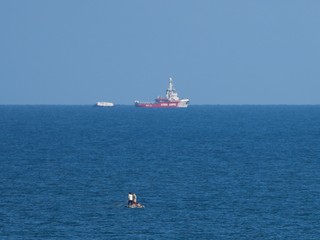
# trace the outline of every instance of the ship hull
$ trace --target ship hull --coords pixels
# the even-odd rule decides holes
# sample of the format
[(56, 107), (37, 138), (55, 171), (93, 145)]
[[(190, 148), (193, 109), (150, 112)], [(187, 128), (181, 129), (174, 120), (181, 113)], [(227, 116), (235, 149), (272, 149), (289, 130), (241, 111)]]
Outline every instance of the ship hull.
[(135, 105), (136, 107), (147, 108), (184, 108), (188, 107), (188, 103), (186, 102), (171, 102), (149, 103), (144, 103), (136, 102)]
[(134, 105), (137, 107), (148, 108), (176, 108), (178, 107), (177, 104), (173, 103), (175, 104), (170, 103), (172, 104), (167, 103), (163, 104), (157, 103), (139, 103)]
[(112, 107), (115, 105), (113, 103), (109, 102), (97, 102), (95, 105), (95, 106), (100, 107)]

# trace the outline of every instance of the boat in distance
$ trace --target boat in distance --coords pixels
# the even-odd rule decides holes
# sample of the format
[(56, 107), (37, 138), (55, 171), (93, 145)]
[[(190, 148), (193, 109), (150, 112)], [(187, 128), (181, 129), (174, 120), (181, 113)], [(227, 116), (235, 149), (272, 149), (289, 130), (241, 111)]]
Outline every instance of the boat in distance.
[(110, 102), (98, 102), (94, 105), (100, 107), (113, 107), (114, 105), (114, 103)]
[(186, 98), (180, 99), (176, 90), (174, 89), (172, 77), (169, 81), (169, 86), (167, 90), (166, 91), (166, 97), (160, 97), (162, 96), (157, 97), (153, 103), (149, 102), (145, 102), (135, 101), (135, 105), (136, 107), (149, 108), (184, 108), (188, 107), (189, 101), (190, 100)]

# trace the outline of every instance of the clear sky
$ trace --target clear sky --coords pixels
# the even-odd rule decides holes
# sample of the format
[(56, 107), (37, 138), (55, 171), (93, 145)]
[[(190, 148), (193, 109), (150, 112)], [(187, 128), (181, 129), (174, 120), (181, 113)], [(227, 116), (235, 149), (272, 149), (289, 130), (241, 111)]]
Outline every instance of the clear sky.
[(114, 0), (0, 0), (0, 104), (93, 104), (98, 101), (111, 101), (117, 104), (133, 104), (134, 100), (151, 101), (159, 95), (164, 95), (170, 76), (174, 79), (176, 88), (180, 96), (190, 98), (190, 104), (320, 104), (320, 0), (271, 0), (265, 1), (249, 0)]

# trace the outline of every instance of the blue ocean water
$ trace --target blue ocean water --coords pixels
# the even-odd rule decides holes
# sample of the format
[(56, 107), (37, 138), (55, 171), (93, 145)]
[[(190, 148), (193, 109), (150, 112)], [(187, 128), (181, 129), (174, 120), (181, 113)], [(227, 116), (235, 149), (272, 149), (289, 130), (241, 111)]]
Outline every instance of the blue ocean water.
[[(117, 106), (113, 108), (97, 108), (89, 106), (0, 106), (0, 239), (294, 239), (320, 239), (320, 106), (191, 106), (186, 109), (142, 109), (131, 106)], [(130, 209), (125, 207), (129, 190), (135, 192), (139, 202), (145, 205), (145, 209)]]

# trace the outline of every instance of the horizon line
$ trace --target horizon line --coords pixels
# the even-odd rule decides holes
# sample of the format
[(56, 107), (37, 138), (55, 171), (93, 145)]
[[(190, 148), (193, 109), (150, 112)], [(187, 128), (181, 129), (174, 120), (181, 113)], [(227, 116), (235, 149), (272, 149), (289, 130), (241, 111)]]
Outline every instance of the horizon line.
[[(267, 104), (210, 104), (204, 103), (202, 104), (191, 104), (187, 107), (198, 106), (320, 106), (320, 103), (314, 104), (301, 104), (297, 103), (285, 104), (281, 103)], [(52, 103), (46, 104), (37, 104), (39, 103), (33, 104), (34, 103), (28, 104), (1, 104), (0, 102), (0, 106), (95, 106), (95, 104), (63, 104), (65, 103), (57, 104)], [(116, 104), (113, 106), (130, 106), (135, 107), (135, 105), (133, 104)]]

